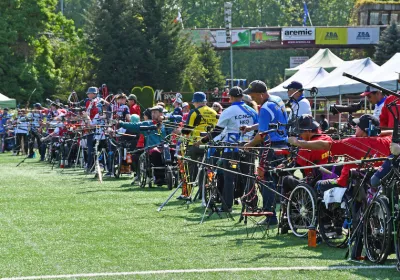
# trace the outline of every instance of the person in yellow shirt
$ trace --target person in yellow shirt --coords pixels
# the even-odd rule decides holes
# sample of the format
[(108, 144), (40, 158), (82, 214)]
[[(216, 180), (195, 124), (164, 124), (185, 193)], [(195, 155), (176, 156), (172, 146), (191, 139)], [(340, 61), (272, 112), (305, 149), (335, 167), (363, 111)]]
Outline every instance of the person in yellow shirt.
[[(204, 150), (194, 145), (192, 145), (201, 139), (200, 134), (202, 132), (206, 132), (208, 126), (215, 127), (218, 121), (217, 116), (217, 112), (211, 108), (207, 106), (206, 94), (202, 92), (195, 92), (193, 96), (192, 102), (195, 108), (190, 111), (186, 123), (186, 125), (193, 128), (190, 137), (189, 145), (191, 145), (188, 149), (188, 156), (195, 160), (197, 160), (203, 156)], [(196, 163), (190, 163), (189, 166), (190, 178), (192, 182), (196, 179), (197, 173), (198, 168)], [(201, 186), (202, 176), (199, 176), (199, 186)]]

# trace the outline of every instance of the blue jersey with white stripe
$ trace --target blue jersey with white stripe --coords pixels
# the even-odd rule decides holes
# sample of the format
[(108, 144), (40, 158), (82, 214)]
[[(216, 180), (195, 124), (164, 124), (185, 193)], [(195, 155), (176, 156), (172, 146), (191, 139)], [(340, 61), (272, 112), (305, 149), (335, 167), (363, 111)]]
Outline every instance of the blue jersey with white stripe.
[[(268, 99), (262, 106), (259, 113), (259, 132), (264, 132), (270, 129), (269, 124), (271, 123), (275, 124), (279, 122), (287, 125), (287, 114), (285, 109), (285, 105), (281, 98), (277, 96), (271, 95)], [(285, 133), (281, 135), (276, 132), (273, 132), (269, 134), (271, 142), (278, 142), (287, 140), (287, 136), (286, 127), (280, 127), (279, 129)]]

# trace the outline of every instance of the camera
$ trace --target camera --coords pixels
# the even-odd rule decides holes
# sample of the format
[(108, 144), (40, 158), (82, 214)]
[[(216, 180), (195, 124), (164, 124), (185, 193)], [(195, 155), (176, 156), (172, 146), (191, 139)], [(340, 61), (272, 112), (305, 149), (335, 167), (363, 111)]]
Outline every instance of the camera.
[(356, 112), (362, 109), (362, 101), (358, 102), (360, 103), (356, 103), (349, 105), (334, 105), (330, 106), (330, 113), (332, 113), (334, 115), (342, 113), (347, 113), (351, 114)]

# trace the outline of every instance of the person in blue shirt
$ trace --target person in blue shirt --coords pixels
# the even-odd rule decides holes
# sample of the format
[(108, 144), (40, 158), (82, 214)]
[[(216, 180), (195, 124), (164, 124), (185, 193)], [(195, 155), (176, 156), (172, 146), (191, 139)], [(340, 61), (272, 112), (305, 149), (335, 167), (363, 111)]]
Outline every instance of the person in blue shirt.
[(182, 107), (181, 109), (182, 104), (182, 100), (180, 98), (176, 98), (174, 102), (173, 103), (174, 109), (172, 113), (172, 115), (178, 115), (183, 116)]
[[(236, 143), (246, 141), (252, 138), (253, 133), (241, 133), (240, 128), (246, 126), (250, 126), (258, 124), (258, 116), (256, 111), (242, 101), (243, 95), (243, 90), (239, 87), (233, 87), (229, 92), (229, 96), (231, 104), (228, 108), (223, 111), (218, 120), (218, 123), (210, 135), (214, 138), (222, 134), (221, 141), (232, 143)], [(227, 171), (223, 171), (224, 185), (222, 194), (223, 200), (223, 204), (219, 211), (222, 212), (231, 212), (234, 198), (234, 191), (236, 188), (238, 195), (242, 197), (245, 183), (243, 182), (234, 173)], [(239, 156), (238, 149), (224, 149), (222, 156), (225, 169), (237, 171), (232, 165), (228, 159), (239, 160)], [(239, 164), (240, 172), (245, 174), (249, 173), (249, 164)], [(208, 135), (195, 144), (197, 145), (204, 144), (210, 140)], [(250, 160), (242, 158), (243, 162), (247, 162)]]
[[(152, 115), (152, 120), (134, 123), (130, 122), (119, 122), (120, 127), (127, 129), (133, 133), (139, 133), (144, 135), (145, 139), (145, 147), (149, 147), (152, 149), (149, 150), (150, 160), (154, 167), (161, 167), (163, 166), (161, 154), (160, 150), (157, 147), (166, 136), (172, 133), (174, 129), (173, 123), (180, 123), (182, 120), (182, 116), (164, 116), (163, 112), (164, 108), (158, 105), (150, 108)], [(154, 170), (155, 182), (156, 185), (164, 185), (164, 176), (165, 178), (164, 170), (156, 169)], [(167, 119), (172, 126), (167, 126), (162, 122)]]
[(6, 126), (8, 121), (11, 117), (12, 116), (8, 114), (8, 108), (4, 108), (2, 114), (0, 114), (0, 145), (1, 153), (3, 153), (5, 152), (6, 140), (7, 131)]
[[(281, 133), (275, 132), (268, 133), (267, 137), (268, 137), (271, 143), (271, 148), (287, 148), (287, 135), (286, 126), (288, 117), (286, 112), (284, 103), (280, 97), (268, 94), (267, 87), (264, 82), (257, 80), (251, 83), (245, 93), (248, 94), (260, 95), (260, 96), (264, 102), (259, 113), (259, 124), (251, 126), (247, 126), (244, 131), (258, 130), (259, 132), (252, 141), (244, 146), (248, 148), (254, 147), (260, 144), (264, 141), (264, 137), (261, 133), (277, 127), (270, 127), (270, 124), (275, 124), (280, 123), (285, 125), (278, 126)], [(266, 188), (262, 188), (263, 206), (263, 210), (267, 212), (271, 212), (273, 207), (274, 198), (275, 194)], [(278, 223), (276, 215), (267, 218), (259, 224), (275, 225)], [(266, 161), (268, 162), (266, 163), (275, 162), (278, 158), (272, 150), (268, 150)], [(268, 182), (276, 182), (276, 178), (271, 177), (270, 172), (264, 172), (264, 180)], [(276, 189), (276, 183), (268, 183), (268, 186), (272, 189)]]

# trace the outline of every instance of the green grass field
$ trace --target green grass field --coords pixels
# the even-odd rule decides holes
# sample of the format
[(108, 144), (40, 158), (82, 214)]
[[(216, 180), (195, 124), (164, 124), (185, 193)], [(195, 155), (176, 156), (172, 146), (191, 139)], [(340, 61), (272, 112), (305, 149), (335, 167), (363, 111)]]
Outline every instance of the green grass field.
[[(101, 184), (90, 176), (84, 175), (82, 170), (67, 169), (62, 172), (36, 159), (28, 160), (19, 167), (14, 167), (23, 158), (0, 154), (0, 277), (11, 277), (95, 273), (127, 272), (157, 270), (221, 268), (282, 267), (371, 265), (367, 263), (347, 262), (344, 258), (345, 250), (330, 248), (323, 244), (315, 248), (308, 248), (306, 240), (297, 238), (292, 235), (276, 236), (276, 230), (271, 231), (269, 237), (262, 239), (260, 233), (254, 238), (246, 237), (246, 226), (237, 223), (239, 216), (239, 208), (234, 212), (235, 221), (220, 219), (215, 215), (203, 224), (199, 224), (203, 210), (198, 202), (187, 207), (174, 198), (159, 214), (156, 209), (171, 193), (165, 188), (141, 189), (130, 185), (131, 179), (127, 177), (120, 179), (107, 179)], [(280, 278), (285, 279), (400, 279), (400, 274), (394, 269), (355, 269), (342, 271), (263, 271), (181, 273), (102, 277), (101, 279), (274, 279)], [(394, 266), (396, 257), (392, 256), (387, 264)]]

